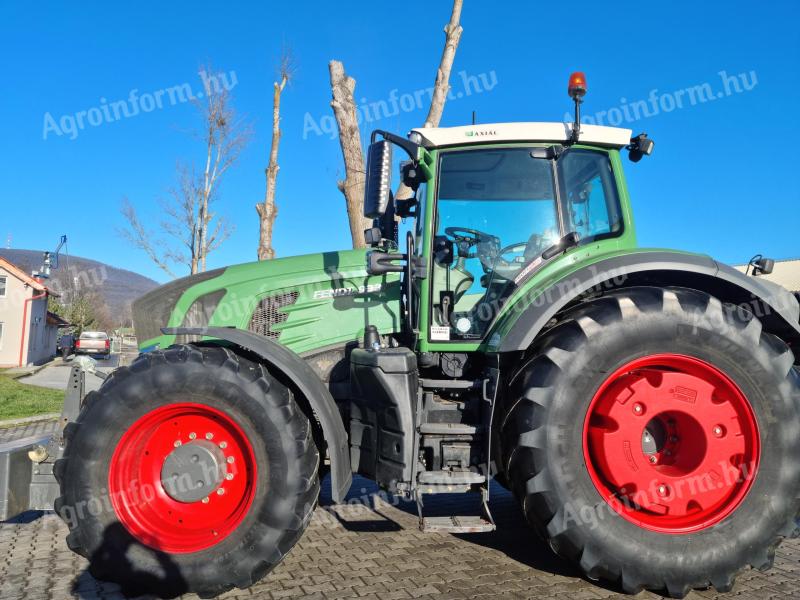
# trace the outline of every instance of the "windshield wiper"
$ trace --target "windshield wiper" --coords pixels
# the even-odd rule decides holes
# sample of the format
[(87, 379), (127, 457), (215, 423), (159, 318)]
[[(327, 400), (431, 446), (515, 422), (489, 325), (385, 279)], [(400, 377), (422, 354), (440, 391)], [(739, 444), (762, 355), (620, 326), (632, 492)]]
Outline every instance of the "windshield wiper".
[(578, 245), (580, 241), (580, 235), (576, 232), (573, 231), (565, 235), (555, 244), (543, 252), (541, 256), (545, 261), (561, 253), (565, 252), (569, 249)]
[(527, 279), (543, 265), (547, 261), (559, 254), (565, 252), (569, 249), (578, 245), (580, 241), (580, 235), (576, 232), (570, 232), (564, 236), (555, 244), (545, 250), (536, 258), (528, 263), (516, 276), (513, 281), (513, 287), (517, 287), (522, 281)]

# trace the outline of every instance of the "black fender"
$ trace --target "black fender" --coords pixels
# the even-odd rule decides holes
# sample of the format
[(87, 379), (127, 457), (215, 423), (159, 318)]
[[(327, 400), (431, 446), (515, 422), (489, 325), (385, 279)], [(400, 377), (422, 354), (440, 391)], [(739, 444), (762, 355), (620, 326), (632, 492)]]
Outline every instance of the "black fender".
[(794, 295), (778, 285), (757, 277), (747, 276), (731, 267), (717, 262), (708, 256), (666, 251), (643, 251), (612, 257), (583, 267), (561, 279), (526, 303), (524, 298), (509, 298), (515, 304), (506, 318), (516, 319), (503, 338), (495, 341), (490, 338), (489, 345), (501, 353), (526, 350), (549, 321), (568, 304), (594, 288), (615, 289), (637, 285), (668, 285), (694, 288), (718, 297), (721, 301), (747, 305), (764, 323), (768, 330), (783, 338), (786, 342), (795, 347), (800, 343), (800, 305)]
[(210, 327), (182, 328), (162, 328), (164, 335), (179, 335), (204, 336), (230, 342), (257, 355), (288, 378), (305, 397), (320, 424), (324, 438), (327, 444), (331, 466), (331, 488), (332, 497), (335, 502), (343, 501), (352, 483), (352, 475), (348, 437), (335, 401), (325, 384), (302, 358), (285, 347), (269, 339), (245, 330), (223, 327)]

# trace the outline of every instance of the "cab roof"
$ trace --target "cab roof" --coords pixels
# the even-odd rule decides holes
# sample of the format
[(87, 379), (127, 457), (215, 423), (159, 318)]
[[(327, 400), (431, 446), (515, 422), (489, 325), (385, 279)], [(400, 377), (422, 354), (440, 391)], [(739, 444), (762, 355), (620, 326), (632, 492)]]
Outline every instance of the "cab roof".
[[(524, 142), (568, 142), (572, 137), (572, 123), (544, 122), (517, 122), (434, 128), (416, 128), (411, 131), (420, 134), (422, 139), (421, 144), (426, 148), (430, 148), (481, 143)], [(582, 124), (579, 143), (593, 144), (617, 148), (622, 148), (630, 143), (632, 130), (628, 129)]]

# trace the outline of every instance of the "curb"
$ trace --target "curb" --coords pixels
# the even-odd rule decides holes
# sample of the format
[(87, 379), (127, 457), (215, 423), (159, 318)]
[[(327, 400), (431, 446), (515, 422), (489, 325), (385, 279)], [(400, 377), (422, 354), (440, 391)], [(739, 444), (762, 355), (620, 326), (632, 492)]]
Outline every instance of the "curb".
[(60, 415), (59, 413), (45, 413), (43, 414), (24, 418), (12, 419), (0, 421), (0, 429), (4, 429), (22, 426), (45, 421), (54, 421), (58, 419)]
[(39, 372), (52, 365), (54, 361), (50, 361), (44, 364), (31, 367), (27, 370), (14, 371), (13, 369), (22, 369), (17, 367), (11, 369), (11, 373), (6, 372), (6, 375), (12, 379), (16, 380), (22, 378), (31, 376)]

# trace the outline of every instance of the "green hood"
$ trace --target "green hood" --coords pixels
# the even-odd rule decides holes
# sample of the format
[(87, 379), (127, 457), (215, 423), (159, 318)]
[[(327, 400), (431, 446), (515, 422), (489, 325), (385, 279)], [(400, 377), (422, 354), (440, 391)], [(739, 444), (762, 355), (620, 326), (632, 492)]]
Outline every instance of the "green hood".
[(153, 290), (133, 303), (134, 324), (141, 349), (163, 348), (175, 342), (175, 337), (160, 334), (160, 327), (180, 327), (221, 326), (249, 330), (274, 340), (298, 353), (303, 353), (358, 340), (367, 324), (376, 325), (382, 334), (398, 331), (400, 327), (400, 285), (398, 275), (367, 276), (365, 265), (365, 249), (298, 256), (236, 265), (180, 279)]

